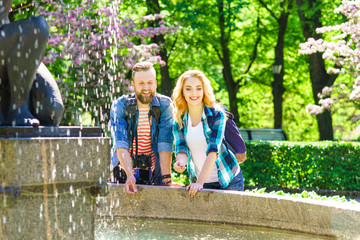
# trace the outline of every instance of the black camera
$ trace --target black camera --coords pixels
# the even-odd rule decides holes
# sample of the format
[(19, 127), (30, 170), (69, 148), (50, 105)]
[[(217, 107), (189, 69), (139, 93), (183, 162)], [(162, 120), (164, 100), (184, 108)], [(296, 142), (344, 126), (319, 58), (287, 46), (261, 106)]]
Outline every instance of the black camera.
[(152, 184), (152, 170), (151, 172), (152, 160), (151, 155), (139, 154), (141, 155), (134, 155), (132, 158), (133, 163), (134, 175), (136, 179), (136, 182), (140, 184)]
[(141, 155), (134, 155), (132, 158), (133, 163), (133, 167), (134, 169), (136, 168), (140, 169), (145, 170), (151, 169), (152, 161), (151, 155), (139, 154)]

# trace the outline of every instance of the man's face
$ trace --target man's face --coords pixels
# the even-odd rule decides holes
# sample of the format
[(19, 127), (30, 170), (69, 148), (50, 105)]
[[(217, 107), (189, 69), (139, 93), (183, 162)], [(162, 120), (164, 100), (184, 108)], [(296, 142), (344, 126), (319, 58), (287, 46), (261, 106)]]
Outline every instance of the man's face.
[(154, 70), (155, 69), (150, 69), (150, 70), (142, 72), (137, 72), (134, 74), (134, 78), (132, 84), (134, 88), (137, 99), (143, 104), (150, 104), (154, 97), (156, 92), (157, 85), (156, 78), (156, 74)]

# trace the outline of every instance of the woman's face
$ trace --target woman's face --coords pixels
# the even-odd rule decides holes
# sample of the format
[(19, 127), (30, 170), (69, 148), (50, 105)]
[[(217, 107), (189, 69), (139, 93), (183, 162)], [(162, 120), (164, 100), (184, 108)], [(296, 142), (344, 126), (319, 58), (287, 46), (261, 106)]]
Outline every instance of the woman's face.
[(185, 81), (183, 89), (183, 94), (186, 101), (188, 105), (192, 105), (194, 106), (199, 104), (203, 104), (203, 100), (204, 92), (202, 83), (198, 78), (194, 77), (191, 77), (186, 80)]

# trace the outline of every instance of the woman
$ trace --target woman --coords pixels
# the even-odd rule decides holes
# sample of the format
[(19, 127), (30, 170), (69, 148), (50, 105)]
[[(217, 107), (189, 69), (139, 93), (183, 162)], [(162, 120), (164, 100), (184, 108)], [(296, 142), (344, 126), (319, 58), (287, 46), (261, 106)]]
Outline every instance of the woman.
[[(194, 196), (198, 191), (204, 188), (232, 190), (236, 190), (243, 191), (244, 186), (241, 170), (234, 154), (228, 150), (223, 142), (226, 122), (226, 117), (222, 108), (215, 103), (215, 97), (210, 82), (206, 77), (203, 72), (196, 70), (189, 70), (182, 74), (178, 80), (173, 92), (172, 96), (174, 103), (174, 124), (175, 148), (176, 161), (174, 164), (175, 171), (182, 173), (188, 167), (189, 176), (191, 184), (186, 187), (190, 196)], [(208, 118), (212, 118), (213, 122), (211, 128), (208, 124)]]

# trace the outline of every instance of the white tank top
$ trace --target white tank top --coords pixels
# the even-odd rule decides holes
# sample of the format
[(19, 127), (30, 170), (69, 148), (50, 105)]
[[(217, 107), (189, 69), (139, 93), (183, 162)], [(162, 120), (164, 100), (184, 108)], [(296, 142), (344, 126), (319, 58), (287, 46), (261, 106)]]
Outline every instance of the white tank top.
[[(206, 156), (206, 151), (208, 147), (204, 133), (202, 121), (197, 126), (193, 127), (192, 128), (192, 123), (190, 115), (189, 114), (188, 120), (188, 124), (186, 141), (192, 157), (192, 160), (195, 166), (195, 171), (196, 177), (199, 177), (201, 171), (206, 159), (207, 155)], [(208, 177), (205, 182), (206, 183), (215, 182), (219, 182), (218, 176), (218, 172), (215, 162), (214, 165)]]

